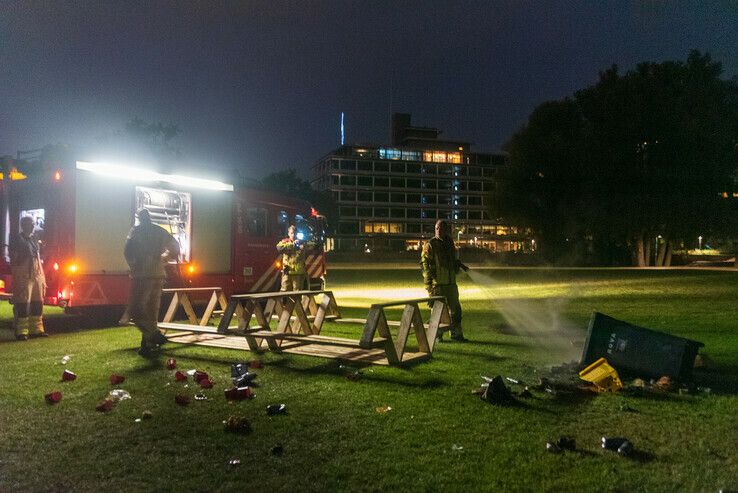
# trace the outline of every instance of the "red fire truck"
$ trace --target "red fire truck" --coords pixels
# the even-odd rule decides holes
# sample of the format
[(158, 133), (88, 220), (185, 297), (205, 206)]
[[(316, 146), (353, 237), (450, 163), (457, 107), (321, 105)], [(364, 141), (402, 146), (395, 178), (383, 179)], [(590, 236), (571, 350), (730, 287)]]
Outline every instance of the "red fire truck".
[[(1, 226), (5, 246), (11, 234), (19, 232), (19, 219), (24, 216), (32, 216), (36, 223), (36, 233), (42, 241), (42, 256), (47, 282), (46, 303), (63, 307), (69, 311), (90, 311), (94, 308), (109, 307), (121, 313), (128, 297), (129, 281), (126, 263), (122, 254), (126, 235), (134, 223), (135, 210), (148, 208), (153, 221), (169, 231), (181, 244), (179, 261), (168, 266), (170, 287), (220, 286), (228, 294), (278, 290), (281, 271), (280, 259), (275, 247), (291, 223), (296, 225), (298, 238), (315, 247), (308, 252), (307, 263), (310, 287), (321, 287), (325, 281), (324, 220), (307, 202), (268, 192), (239, 187), (223, 181), (208, 179), (192, 174), (180, 174), (139, 163), (88, 162), (76, 159), (19, 161), (5, 159), (2, 185), (3, 212)], [(6, 275), (6, 291), (12, 291), (12, 280)]]

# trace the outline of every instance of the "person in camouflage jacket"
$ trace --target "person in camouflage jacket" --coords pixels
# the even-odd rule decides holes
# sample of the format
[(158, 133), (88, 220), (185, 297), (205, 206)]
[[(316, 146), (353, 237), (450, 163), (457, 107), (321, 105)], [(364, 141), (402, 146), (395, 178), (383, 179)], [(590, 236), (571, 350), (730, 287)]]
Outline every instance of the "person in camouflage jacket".
[[(456, 276), (460, 269), (468, 270), (457, 258), (456, 249), (451, 236), (451, 226), (447, 221), (438, 220), (435, 225), (435, 236), (423, 244), (421, 256), (421, 265), (425, 287), (430, 296), (444, 296), (447, 302), (451, 319), (451, 339), (457, 341), (465, 341), (461, 324), (462, 318), (462, 310), (459, 300), (459, 295)], [(439, 332), (438, 339), (443, 337)]]

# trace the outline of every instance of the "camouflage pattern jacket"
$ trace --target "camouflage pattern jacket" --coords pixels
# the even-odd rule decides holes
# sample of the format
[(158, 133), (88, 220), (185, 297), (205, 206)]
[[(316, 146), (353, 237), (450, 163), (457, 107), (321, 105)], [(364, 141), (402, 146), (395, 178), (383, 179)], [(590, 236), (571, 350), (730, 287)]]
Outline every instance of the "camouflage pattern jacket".
[(456, 274), (459, 272), (461, 264), (456, 257), (456, 249), (452, 240), (435, 237), (424, 243), (421, 255), (421, 265), (425, 287), (429, 292), (434, 287), (438, 285), (448, 285), (456, 283)]

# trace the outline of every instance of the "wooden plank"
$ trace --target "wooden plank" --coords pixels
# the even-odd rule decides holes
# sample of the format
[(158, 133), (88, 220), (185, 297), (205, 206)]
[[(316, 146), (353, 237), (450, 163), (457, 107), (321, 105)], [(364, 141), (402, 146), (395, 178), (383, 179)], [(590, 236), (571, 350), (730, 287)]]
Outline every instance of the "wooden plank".
[(214, 290), (206, 307), (202, 317), (200, 320), (200, 326), (207, 326), (209, 322), (218, 300), (217, 290)]
[(427, 303), (428, 302), (438, 300), (444, 300), (445, 298), (441, 296), (434, 296), (432, 297), (422, 298), (405, 300), (395, 301), (383, 303), (376, 303), (371, 305), (372, 307), (383, 308), (391, 307), (396, 306), (401, 306), (411, 304)]
[(164, 293), (188, 292), (206, 291), (210, 291), (221, 290), (221, 287), (214, 286), (216, 287), (201, 287), (179, 288), (168, 288), (162, 289), (163, 294)]
[(413, 327), (418, 346), (420, 352), (430, 353), (431, 351), (425, 326), (423, 322), (420, 310), (416, 304), (415, 306), (415, 310), (413, 314), (412, 323), (412, 327)]
[[(227, 332), (234, 314), (236, 311), (236, 307), (240, 307), (239, 301), (235, 300), (231, 300), (226, 307), (219, 323), (218, 328), (218, 332), (223, 334)], [(239, 317), (238, 322), (239, 327), (241, 326)]]
[(405, 347), (415, 313), (418, 308), (414, 303), (405, 305), (401, 319), (401, 323), (396, 337), (394, 346), (398, 358), (401, 362)]
[(278, 323), (276, 330), (279, 332), (288, 332), (291, 327), (291, 315), (295, 307), (295, 300), (290, 297), (286, 296), (282, 302), (282, 306), (284, 309), (280, 315)]
[(179, 295), (175, 292), (163, 319), (163, 322), (171, 322), (176, 312), (178, 305), (179, 301)]
[(198, 318), (190, 301), (186, 293), (179, 293), (179, 300), (180, 304), (184, 309), (190, 323), (194, 325), (198, 325)]
[(313, 333), (312, 326), (311, 322), (309, 321), (302, 303), (296, 302), (294, 305), (294, 309), (295, 319), (292, 325), (292, 332), (295, 333), (303, 333), (301, 334), (309, 335)]

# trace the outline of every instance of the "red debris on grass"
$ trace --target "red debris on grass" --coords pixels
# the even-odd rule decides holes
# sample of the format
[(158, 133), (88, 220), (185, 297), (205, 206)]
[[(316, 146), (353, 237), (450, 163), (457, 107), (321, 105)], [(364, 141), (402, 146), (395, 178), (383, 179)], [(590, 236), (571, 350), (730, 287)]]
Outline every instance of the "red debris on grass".
[(209, 378), (207, 372), (196, 370), (193, 375), (193, 379), (198, 385), (201, 381)]
[(49, 404), (55, 404), (59, 402), (62, 398), (62, 393), (58, 391), (54, 391), (44, 395), (45, 401)]
[(96, 406), (96, 410), (99, 412), (108, 412), (112, 410), (115, 404), (116, 403), (112, 400), (110, 399), (106, 399), (102, 401)]
[(178, 382), (182, 382), (187, 381), (188, 378), (186, 374), (180, 371), (177, 371), (175, 374), (175, 380)]
[(124, 382), (125, 381), (125, 377), (121, 375), (117, 374), (111, 374), (110, 379), (110, 384), (113, 385), (118, 385)]
[(214, 385), (212, 381), (208, 378), (205, 378), (200, 380), (199, 379), (198, 383), (202, 388), (207, 389), (211, 389)]
[(241, 400), (255, 397), (250, 387), (233, 387), (224, 391), (225, 398), (230, 401)]
[(176, 364), (176, 359), (172, 358), (168, 358), (166, 362), (166, 367), (171, 370), (176, 368), (177, 362)]
[(73, 381), (77, 378), (76, 374), (68, 370), (64, 370), (64, 371), (61, 378), (63, 382)]

